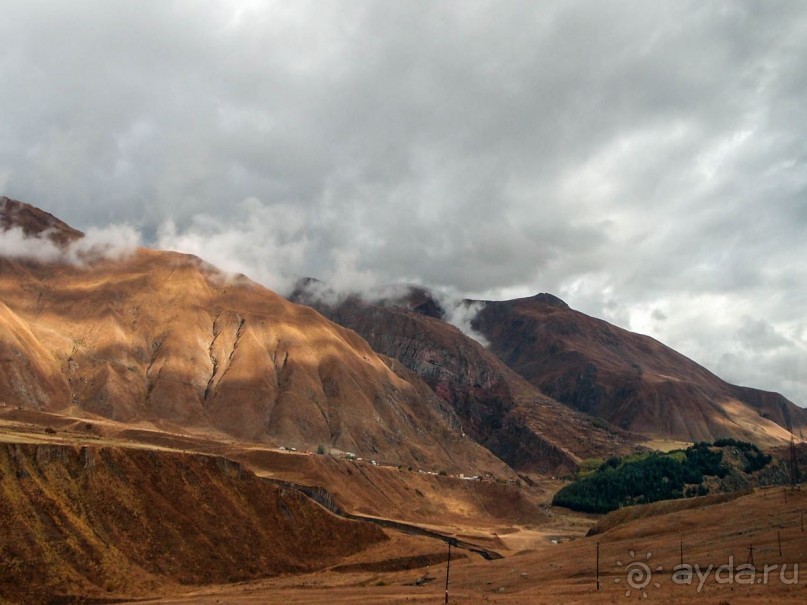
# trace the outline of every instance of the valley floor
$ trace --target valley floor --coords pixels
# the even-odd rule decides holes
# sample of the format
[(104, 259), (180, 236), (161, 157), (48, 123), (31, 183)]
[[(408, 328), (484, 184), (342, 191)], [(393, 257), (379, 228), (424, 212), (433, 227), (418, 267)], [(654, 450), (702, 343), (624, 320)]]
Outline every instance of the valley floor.
[[(392, 518), (485, 548), (504, 557), (489, 561), (465, 549), (452, 549), (450, 603), (621, 603), (636, 599), (664, 603), (802, 603), (807, 601), (807, 534), (802, 526), (807, 508), (807, 491), (772, 487), (725, 501), (710, 499), (687, 501), (687, 508), (667, 503), (621, 510), (621, 522), (594, 536), (584, 537), (599, 517), (575, 513), (547, 505), (561, 482), (548, 480), (530, 488), (503, 482), (472, 482), (350, 462), (327, 456), (285, 452), (220, 440), (217, 436), (173, 434), (144, 427), (120, 426), (115, 423), (16, 410), (0, 411), (0, 442), (120, 449), (140, 449), (196, 457), (202, 454), (232, 458), (260, 476), (312, 486), (325, 485), (347, 511)], [(184, 585), (177, 581), (114, 587), (82, 595), (100, 601), (137, 603), (315, 603), (344, 604), (443, 603), (447, 548), (442, 540), (384, 529), (387, 539), (325, 566), (324, 570), (227, 584)], [(696, 572), (688, 584), (672, 574), (681, 557)], [(755, 573), (737, 568), (748, 561), (752, 547)], [(596, 577), (599, 544), (599, 591)]]
[[(719, 504), (632, 521), (612, 529), (602, 535), (553, 544), (539, 539), (531, 544), (535, 548), (513, 553), (500, 561), (484, 561), (473, 556), (451, 563), (450, 603), (620, 603), (638, 599), (661, 603), (803, 603), (807, 598), (807, 535), (801, 529), (801, 514), (807, 507), (807, 491), (788, 491), (785, 503), (785, 488), (771, 488)], [(230, 586), (216, 586), (159, 600), (165, 603), (281, 603), (296, 604), (311, 603), (354, 604), (443, 603), (445, 563), (422, 570), (388, 573), (335, 573), (331, 571)], [(680, 562), (682, 542), (684, 562), (695, 572), (689, 584), (683, 575), (674, 578), (673, 569)], [(424, 572), (435, 579), (421, 587), (411, 585)], [(596, 587), (596, 548), (600, 545), (600, 591)], [(743, 570), (752, 545), (755, 571)]]

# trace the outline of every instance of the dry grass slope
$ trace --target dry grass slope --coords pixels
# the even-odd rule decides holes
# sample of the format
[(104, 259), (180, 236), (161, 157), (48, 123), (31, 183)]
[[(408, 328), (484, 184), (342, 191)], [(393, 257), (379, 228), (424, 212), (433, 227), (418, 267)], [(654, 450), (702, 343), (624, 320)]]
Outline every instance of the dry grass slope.
[(177, 590), (179, 585), (231, 582), (286, 573), (308, 571), (332, 565), (369, 546), (387, 539), (383, 531), (374, 525), (349, 521), (335, 516), (298, 493), (274, 487), (237, 464), (220, 457), (120, 449), (42, 445), (1, 444), (0, 449), (0, 596), (14, 602), (46, 602), (58, 597), (108, 597)]

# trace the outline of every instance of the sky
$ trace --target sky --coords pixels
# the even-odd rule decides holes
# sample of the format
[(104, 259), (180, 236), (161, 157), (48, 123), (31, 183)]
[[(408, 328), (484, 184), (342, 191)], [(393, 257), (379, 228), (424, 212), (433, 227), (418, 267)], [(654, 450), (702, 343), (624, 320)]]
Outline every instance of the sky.
[(0, 38), (0, 194), (37, 205), (78, 228), (115, 234), (129, 228), (147, 245), (195, 253), (229, 271), (242, 272), (283, 294), (298, 275), (315, 276), (343, 289), (362, 289), (405, 281), (437, 288), (451, 295), (498, 300), (551, 291), (579, 310), (660, 339), (731, 382), (779, 391), (807, 407), (807, 4), (802, 1), (417, 1), (142, 0), (137, 2), (4, 0)]

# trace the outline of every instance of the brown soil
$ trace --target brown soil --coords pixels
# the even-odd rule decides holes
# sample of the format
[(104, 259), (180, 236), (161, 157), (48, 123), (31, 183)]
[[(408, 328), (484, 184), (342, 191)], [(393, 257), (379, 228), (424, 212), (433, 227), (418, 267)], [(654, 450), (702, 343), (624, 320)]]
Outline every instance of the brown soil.
[[(11, 585), (0, 586), (0, 595), (13, 601), (40, 602), (56, 597), (111, 598), (184, 592), (179, 583), (202, 585), (330, 566), (341, 566), (340, 574), (351, 577), (358, 569), (376, 573), (440, 564), (446, 554), (443, 540), (384, 530), (389, 539), (374, 543), (370, 538), (352, 555), (350, 532), (343, 539), (339, 523), (333, 529), (346, 548), (334, 553), (312, 549), (304, 536), (323, 532), (305, 516), (291, 519), (295, 532), (263, 519), (264, 511), (250, 512), (252, 494), (263, 494), (262, 500), (292, 502), (327, 519), (336, 518), (294, 489), (280, 487), (252, 475), (251, 468), (273, 480), (327, 486), (340, 509), (384, 517), (416, 524), (426, 531), (454, 537), (462, 543), (507, 554), (550, 541), (552, 536), (581, 536), (591, 523), (578, 515), (571, 518), (546, 506), (559, 481), (529, 487), (500, 481), (470, 481), (324, 456), (269, 450), (260, 446), (131, 428), (105, 419), (92, 422), (45, 412), (9, 409), (0, 412), (0, 446), (10, 453), (3, 474), (4, 493), (12, 495), (2, 513), (12, 531), (6, 532), (8, 561), (18, 561), (5, 575)], [(286, 543), (291, 554), (279, 568), (253, 555), (264, 547), (273, 554), (277, 547), (270, 540)], [(39, 513), (60, 520), (55, 524), (66, 529), (44, 536)], [(455, 551), (455, 559), (481, 558), (467, 547)], [(79, 561), (85, 555), (95, 561), (92, 576)], [(242, 459), (243, 465), (227, 461), (221, 454)], [(50, 544), (55, 552), (35, 550), (41, 544)], [(380, 528), (361, 522), (360, 527), (372, 527), (374, 540)], [(29, 545), (29, 550), (11, 552), (20, 543)]]
[(222, 456), (240, 463), (260, 476), (279, 481), (324, 488), (341, 508), (347, 512), (427, 524), (436, 518), (460, 526), (472, 523), (486, 528), (509, 523), (542, 523), (546, 516), (541, 507), (552, 498), (550, 492), (543, 485), (530, 488), (513, 473), (478, 481), (468, 481), (455, 476), (437, 474), (436, 468), (424, 469), (380, 465), (376, 466), (367, 461), (352, 461), (336, 456), (278, 450), (256, 443), (243, 443), (232, 439), (225, 441), (199, 435), (185, 435), (154, 430), (134, 429), (124, 424), (96, 418), (91, 422), (78, 418), (30, 410), (0, 409), (0, 442), (106, 446), (186, 453), (191, 452)]
[[(129, 442), (119, 436), (154, 437), (153, 431), (116, 431), (99, 423), (89, 440), (106, 445), (86, 449), (99, 452), (100, 470), (83, 468), (81, 448), (49, 445), (37, 457), (35, 445), (4, 445), (5, 451), (29, 452), (18, 458), (29, 477), (18, 478), (9, 453), (2, 465), (3, 504), (2, 519), (14, 520), (17, 536), (4, 521), (4, 561), (34, 561), (29, 576), (21, 575), (24, 565), (4, 574), (17, 580), (0, 588), (4, 596), (26, 594), (25, 601), (46, 600), (54, 595), (78, 595), (100, 598), (159, 596), (164, 603), (368, 603), (441, 602), (447, 552), (443, 542), (386, 531), (389, 539), (367, 543), (353, 553), (299, 551), (298, 535), (292, 539), (285, 569), (253, 559), (245, 566), (240, 549), (271, 549), (286, 533), (251, 516), (248, 495), (253, 488), (277, 501), (281, 492), (240, 467), (216, 457), (170, 452), (171, 435), (161, 434), (154, 444)], [(746, 562), (749, 544), (754, 544), (757, 565), (798, 562), (807, 568), (807, 541), (800, 529), (801, 511), (807, 511), (807, 494), (787, 493), (777, 487), (740, 497), (720, 496), (626, 508), (607, 516), (598, 524), (600, 535), (583, 538), (599, 518), (543, 505), (562, 482), (545, 481), (521, 492), (539, 514), (522, 516), (520, 524), (506, 518), (519, 515), (504, 490), (518, 487), (494, 482), (486, 484), (367, 465), (316, 455), (262, 450), (237, 444), (178, 438), (175, 445), (185, 448), (191, 445), (242, 453), (245, 463), (288, 480), (326, 480), (348, 508), (376, 500), (373, 510), (401, 511), (403, 518), (419, 519), (404, 494), (420, 489), (431, 506), (421, 525), (497, 551), (506, 559), (488, 562), (463, 550), (452, 560), (452, 603), (496, 602), (501, 603), (618, 602), (625, 598), (625, 565), (650, 551), (653, 562), (667, 570), (648, 594), (652, 599), (668, 603), (708, 603), (803, 602), (804, 582), (795, 587), (775, 582), (760, 586), (716, 584), (712, 578), (698, 594), (696, 586), (675, 586), (668, 571), (677, 561), (681, 540), (687, 562), (721, 565), (733, 554), (736, 562)], [(42, 415), (60, 428), (53, 433), (21, 421), (37, 417), (36, 413), (12, 410), (0, 417), (0, 439), (51, 443), (88, 440), (83, 426), (68, 418)], [(334, 516), (289, 490), (285, 497), (330, 519)], [(601, 592), (595, 590), (593, 572), (596, 543), (601, 547)], [(120, 510), (138, 510), (143, 526), (128, 524)], [(202, 494), (193, 491), (189, 477), (200, 477), (201, 485), (214, 484)], [(482, 507), (479, 493), (467, 486), (491, 490), (491, 499)], [(211, 558), (209, 542), (220, 548), (222, 560)], [(15, 559), (8, 555), (22, 544), (30, 549)], [(53, 455), (52, 451), (70, 452), (68, 464)], [(777, 529), (781, 533), (783, 558), (778, 557)], [(297, 573), (264, 579), (283, 569)], [(231, 585), (232, 579), (265, 578)], [(13, 433), (11, 423), (29, 430)], [(425, 576), (434, 579), (415, 586)], [(306, 522), (296, 529), (305, 533)]]

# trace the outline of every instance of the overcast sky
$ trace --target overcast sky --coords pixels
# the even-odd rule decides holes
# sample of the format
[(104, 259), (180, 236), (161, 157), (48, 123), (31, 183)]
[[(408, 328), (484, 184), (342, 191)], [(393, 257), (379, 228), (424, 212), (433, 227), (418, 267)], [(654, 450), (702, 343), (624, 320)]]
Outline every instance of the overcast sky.
[(288, 1), (4, 1), (0, 29), (0, 193), (38, 205), (81, 229), (128, 224), (139, 230), (145, 243), (195, 253), (229, 270), (242, 272), (282, 292), (293, 275), (315, 275), (345, 288), (407, 280), (474, 297), (505, 298), (552, 291), (577, 309), (658, 338), (734, 382), (780, 391), (801, 405), (807, 401), (807, 2), (770, 1), (580, 2)]

